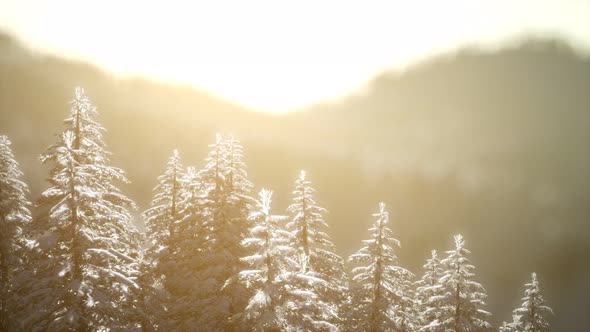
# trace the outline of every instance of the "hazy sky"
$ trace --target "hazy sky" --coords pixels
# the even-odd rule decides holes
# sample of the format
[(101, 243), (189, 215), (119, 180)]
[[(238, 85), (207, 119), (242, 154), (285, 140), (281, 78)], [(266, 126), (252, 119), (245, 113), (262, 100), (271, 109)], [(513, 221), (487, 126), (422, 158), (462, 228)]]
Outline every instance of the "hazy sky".
[(270, 111), (287, 111), (341, 95), (360, 86), (373, 76), (386, 69), (403, 67), (435, 53), (454, 49), (462, 45), (478, 44), (492, 47), (503, 41), (529, 34), (562, 36), (580, 48), (590, 49), (590, 0), (508, 0), (480, 1), (474, 0), (390, 1), (309, 1), (305, 0), (289, 1), (226, 0), (192, 1), (188, 0), (144, 1), (105, 0), (97, 1), (63, 0), (0, 0), (0, 29), (10, 32), (35, 48), (92, 62), (120, 75), (137, 74), (170, 81), (185, 82), (251, 108)]

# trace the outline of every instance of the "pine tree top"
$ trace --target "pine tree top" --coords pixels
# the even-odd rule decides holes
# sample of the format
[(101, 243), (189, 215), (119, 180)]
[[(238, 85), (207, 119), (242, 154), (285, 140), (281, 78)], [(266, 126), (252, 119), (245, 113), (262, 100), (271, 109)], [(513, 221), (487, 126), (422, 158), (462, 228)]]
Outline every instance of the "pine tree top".
[(552, 315), (553, 311), (547, 304), (541, 293), (536, 273), (531, 273), (531, 281), (525, 284), (525, 296), (522, 298), (523, 302), (520, 307), (514, 310), (514, 315), (518, 315), (520, 324), (524, 331), (548, 331), (549, 329), (548, 315)]

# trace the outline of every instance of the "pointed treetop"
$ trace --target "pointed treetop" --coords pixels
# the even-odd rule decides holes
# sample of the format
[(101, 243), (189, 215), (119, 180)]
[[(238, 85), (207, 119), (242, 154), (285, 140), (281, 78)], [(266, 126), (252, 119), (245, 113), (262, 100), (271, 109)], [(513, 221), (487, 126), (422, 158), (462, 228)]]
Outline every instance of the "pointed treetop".
[[(179, 152), (178, 149), (173, 149), (172, 154), (168, 159), (165, 174), (165, 176), (174, 176), (174, 172), (178, 172), (182, 173), (181, 157)], [(180, 174), (177, 174), (174, 178), (173, 180), (175, 181), (179, 180)]]
[[(8, 219), (17, 218), (24, 222), (30, 221), (30, 212), (28, 208), (31, 205), (26, 197), (29, 192), (28, 187), (25, 183), (19, 180), (23, 175), (15, 158), (11, 148), (11, 142), (8, 137), (4, 135), (0, 135), (0, 221), (9, 221)], [(0, 236), (10, 234), (1, 228), (6, 226), (5, 225), (0, 226)], [(9, 212), (8, 215), (1, 215), (5, 212)], [(6, 240), (13, 240), (11, 239), (3, 239)]]
[(89, 112), (93, 113), (96, 112), (96, 108), (92, 104), (90, 100), (86, 95), (84, 89), (81, 87), (75, 87), (74, 99), (69, 103), (73, 104), (72, 110), (72, 114), (75, 114), (80, 111), (84, 113), (85, 112)]
[(85, 90), (81, 87), (76, 87), (75, 90), (75, 95), (77, 100), (80, 100), (86, 98), (84, 91)]
[(311, 186), (311, 181), (310, 181), (306, 178), (308, 173), (304, 170), (300, 170), (297, 177), (296, 182), (295, 180), (296, 186), (296, 190), (292, 193), (296, 194), (299, 193), (299, 194), (304, 196), (309, 199), (311, 199), (311, 193), (312, 195), (315, 191)]
[(463, 248), (465, 243), (463, 238), (461, 234), (458, 234), (454, 236), (455, 246), (456, 244), (456, 249), (461, 249)]
[(174, 165), (178, 165), (180, 162), (181, 157), (178, 149), (173, 149), (172, 154), (168, 159), (168, 165), (175, 167), (177, 167)]
[(22, 176), (22, 172), (18, 168), (18, 164), (14, 158), (14, 155), (11, 148), (12, 143), (6, 135), (0, 135), (0, 163), (0, 167), (2, 167), (0, 170), (3, 174), (1, 175), (6, 176), (17, 177)]
[(300, 170), (298, 178), (299, 181), (305, 181), (306, 173), (306, 171), (304, 170)]
[(388, 223), (389, 217), (389, 213), (390, 212), (386, 211), (386, 205), (384, 202), (380, 202), (379, 205), (379, 212), (373, 214), (374, 217), (378, 217), (377, 223), (380, 225), (384, 225)]
[(270, 211), (270, 205), (272, 200), (272, 196), (273, 192), (269, 190), (263, 188), (259, 193), (261, 211), (266, 215), (268, 215)]
[(553, 310), (548, 306), (541, 293), (536, 273), (531, 273), (531, 283), (526, 283), (525, 296), (522, 298), (523, 302), (521, 306), (513, 311), (514, 315), (519, 317), (517, 323), (512, 323), (513, 328), (520, 328), (525, 331), (537, 331), (542, 332), (550, 330), (550, 325), (546, 315), (553, 314)]

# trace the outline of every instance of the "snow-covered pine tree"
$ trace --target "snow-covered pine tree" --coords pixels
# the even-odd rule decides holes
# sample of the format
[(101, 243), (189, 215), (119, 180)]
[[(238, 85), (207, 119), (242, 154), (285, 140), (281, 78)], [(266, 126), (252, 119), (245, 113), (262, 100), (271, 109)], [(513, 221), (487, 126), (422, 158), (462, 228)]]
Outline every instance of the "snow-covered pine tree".
[(449, 330), (458, 332), (479, 331), (484, 331), (492, 327), (486, 320), (491, 314), (481, 308), (485, 305), (484, 301), (487, 296), (486, 292), (482, 285), (473, 280), (475, 267), (469, 263), (467, 256), (471, 252), (465, 246), (463, 238), (460, 234), (454, 237), (455, 245), (455, 249), (447, 251), (448, 256), (440, 262), (446, 270), (440, 280), (445, 293), (439, 297), (435, 295), (434, 300), (439, 302), (439, 320), (430, 324), (430, 329), (435, 329), (439, 328), (445, 331)]
[(253, 200), (250, 195), (253, 185), (248, 178), (246, 169), (246, 165), (244, 161), (244, 153), (240, 141), (232, 137), (225, 140), (228, 166), (227, 164), (227, 177), (226, 181), (227, 185), (227, 190), (230, 195), (231, 202), (234, 207), (234, 213), (236, 213), (238, 218), (242, 218), (245, 214), (248, 219), (248, 208)]
[(520, 319), (520, 315), (513, 314), (513, 321), (509, 323), (507, 322), (503, 322), (501, 327), (500, 325), (499, 329), (499, 332), (514, 332), (521, 331)]
[[(235, 234), (239, 234), (239, 241), (243, 240), (249, 233), (252, 221), (249, 219), (250, 209), (253, 204), (254, 200), (251, 196), (251, 192), (253, 185), (248, 178), (244, 156), (243, 148), (239, 140), (231, 136), (224, 141), (226, 147), (227, 159), (227, 165), (226, 188), (228, 204), (228, 216), (235, 227)], [(229, 307), (229, 312), (230, 316), (243, 311), (251, 295), (243, 285), (237, 284), (223, 288), (221, 294), (229, 297), (231, 300)], [(244, 248), (237, 243), (227, 242), (231, 239), (227, 237), (226, 244), (232, 244), (233, 255), (237, 258), (231, 268), (231, 276), (243, 269), (244, 265), (239, 258), (248, 253)], [(225, 328), (233, 328), (229, 326)]]
[(243, 240), (242, 244), (251, 254), (240, 259), (246, 264), (247, 269), (241, 271), (226, 281), (225, 288), (235, 283), (241, 284), (248, 288), (253, 295), (249, 300), (243, 312), (233, 315), (232, 320), (241, 322), (244, 329), (254, 331), (278, 331), (293, 330), (286, 317), (289, 307), (285, 305), (285, 299), (294, 295), (295, 289), (287, 284), (291, 278), (292, 272), (297, 266), (297, 262), (293, 258), (296, 251), (290, 246), (291, 238), (291, 233), (280, 228), (279, 221), (286, 218), (270, 214), (270, 208), (272, 192), (264, 189), (259, 192), (259, 198), (253, 208), (249, 218), (253, 223), (248, 237)]
[(204, 168), (195, 175), (198, 180), (197, 189), (199, 193), (193, 196), (196, 205), (192, 211), (187, 210), (188, 217), (183, 215), (180, 223), (188, 227), (198, 221), (198, 243), (193, 243), (188, 246), (199, 245), (199, 252), (185, 253), (191, 261), (193, 276), (191, 280), (197, 279), (190, 302), (198, 301), (199, 305), (191, 310), (199, 310), (196, 322), (191, 318), (185, 323), (209, 331), (224, 330), (232, 328), (229, 317), (243, 310), (249, 296), (245, 288), (238, 284), (233, 284), (222, 288), (226, 280), (241, 270), (243, 265), (239, 258), (245, 255), (244, 249), (240, 244), (248, 231), (248, 208), (251, 204), (251, 198), (247, 195), (253, 186), (247, 178), (246, 168), (243, 158), (243, 150), (238, 141), (232, 138), (224, 140), (218, 133), (215, 143), (211, 145)]
[(376, 219), (370, 230), (371, 238), (362, 242), (366, 245), (356, 253), (350, 256), (349, 261), (357, 265), (352, 271), (352, 279), (351, 290), (353, 299), (351, 312), (353, 316), (351, 329), (362, 331), (411, 331), (416, 317), (408, 316), (412, 311), (414, 303), (408, 290), (413, 276), (411, 272), (397, 265), (398, 259), (395, 251), (400, 247), (400, 242), (393, 237), (393, 233), (387, 225), (389, 216), (384, 203), (380, 203), (378, 212), (373, 215)]
[(39, 212), (33, 223), (32, 233), (36, 236), (35, 253), (31, 255), (31, 277), (22, 284), (27, 293), (22, 300), (26, 305), (22, 328), (26, 330), (42, 329), (68, 331), (99, 330), (106, 327), (115, 328), (133, 328), (137, 326), (137, 317), (135, 293), (139, 253), (138, 234), (133, 224), (130, 209), (134, 209), (134, 203), (121, 193), (115, 182), (128, 182), (123, 171), (109, 165), (109, 155), (102, 138), (103, 128), (93, 119), (97, 112), (81, 89), (77, 88), (72, 102), (71, 117), (65, 120), (66, 128), (57, 143), (51, 146), (41, 158), (42, 162), (54, 164), (49, 180), (51, 186), (43, 193), (39, 203)]
[(199, 173), (204, 190), (202, 207), (204, 241), (201, 258), (199, 287), (204, 291), (200, 295), (202, 301), (199, 325), (203, 330), (213, 331), (224, 330), (232, 328), (228, 318), (242, 311), (248, 299), (248, 293), (240, 284), (232, 284), (222, 288), (226, 280), (237, 273), (242, 269), (243, 264), (239, 259), (245, 255), (244, 248), (240, 243), (247, 233), (249, 224), (247, 207), (250, 201), (248, 194), (252, 186), (246, 175), (245, 165), (242, 159), (242, 149), (238, 141), (233, 139), (225, 140), (218, 134), (215, 143), (210, 146), (210, 151), (206, 160), (206, 165)]
[(166, 288), (174, 292), (175, 285), (171, 279), (170, 274), (174, 274), (177, 267), (173, 257), (176, 249), (176, 231), (178, 215), (178, 206), (183, 187), (184, 169), (181, 163), (178, 150), (173, 150), (173, 154), (169, 158), (166, 165), (164, 173), (158, 177), (158, 183), (153, 190), (155, 193), (149, 207), (143, 214), (144, 219), (146, 224), (151, 245), (148, 251), (148, 258), (154, 265), (155, 273), (164, 276), (166, 283)]
[(15, 311), (18, 307), (16, 297), (17, 295), (13, 293), (15, 287), (13, 283), (15, 274), (22, 270), (27, 254), (26, 243), (24, 232), (32, 216), (29, 209), (30, 203), (27, 198), (28, 188), (26, 184), (20, 180), (22, 173), (10, 147), (11, 143), (7, 136), (0, 135), (0, 286), (0, 331), (7, 331), (17, 328), (11, 322), (15, 321)]
[(318, 205), (313, 198), (314, 191), (310, 181), (306, 179), (306, 173), (301, 171), (295, 183), (293, 203), (287, 208), (291, 215), (291, 219), (287, 226), (293, 235), (293, 245), (297, 250), (300, 264), (297, 276), (301, 281), (300, 288), (316, 294), (316, 300), (303, 303), (299, 305), (300, 312), (292, 312), (293, 316), (298, 322), (300, 328), (308, 331), (331, 330), (337, 330), (340, 323), (339, 310), (347, 295), (347, 282), (343, 259), (334, 252), (334, 246), (330, 238), (324, 231), (329, 227), (322, 217), (327, 211)]
[(400, 274), (397, 282), (399, 289), (398, 294), (399, 298), (398, 300), (391, 309), (395, 318), (397, 331), (404, 332), (410, 332), (417, 331), (421, 325), (420, 319), (421, 317), (421, 313), (415, 299), (414, 282), (414, 275), (406, 270)]
[(205, 239), (203, 223), (205, 217), (203, 185), (198, 172), (194, 167), (188, 167), (184, 181), (184, 188), (181, 193), (178, 205), (178, 215), (176, 227), (176, 252), (175, 257), (176, 267), (174, 271), (177, 289), (181, 290), (174, 298), (174, 302), (170, 304), (170, 310), (174, 315), (174, 328), (178, 330), (189, 331), (199, 330), (199, 324), (198, 319), (201, 306), (200, 300), (203, 290), (200, 283), (200, 272), (204, 263), (202, 258)]
[[(166, 295), (156, 299), (161, 301), (164, 309), (158, 313), (151, 312), (150, 307), (145, 308), (146, 315), (153, 320), (158, 316), (165, 322), (174, 322), (177, 314), (169, 308), (183, 293), (183, 289), (178, 285), (181, 280), (176, 272), (180, 267), (177, 257), (178, 234), (179, 204), (183, 191), (185, 174), (179, 152), (175, 149), (168, 159), (163, 174), (158, 177), (158, 183), (153, 190), (154, 194), (150, 206), (143, 214), (147, 229), (149, 244), (145, 251), (144, 266), (144, 271), (147, 275), (142, 277), (145, 294), (157, 295), (156, 289), (160, 288)], [(173, 325), (162, 328), (172, 328)]]
[(547, 305), (541, 294), (537, 278), (536, 273), (532, 273), (531, 282), (526, 284), (525, 296), (522, 298), (523, 302), (521, 306), (514, 310), (514, 314), (519, 316), (518, 324), (514, 324), (513, 331), (522, 332), (544, 332), (550, 330), (550, 325), (548, 321), (548, 316), (553, 313), (552, 309)]
[[(416, 299), (421, 316), (420, 317), (420, 324), (424, 331), (439, 331), (437, 327), (439, 315), (438, 309), (439, 305), (437, 301), (444, 294), (444, 290), (440, 283), (440, 279), (443, 274), (443, 269), (440, 260), (437, 256), (437, 250), (431, 250), (431, 256), (423, 267), (424, 269), (424, 273), (421, 279), (416, 284)], [(430, 327), (428, 326), (432, 323), (435, 323)]]
[(149, 252), (150, 248), (146, 248), (142, 253), (137, 281), (139, 287), (137, 297), (138, 320), (140, 331), (145, 332), (164, 330), (168, 327), (167, 320), (168, 318), (166, 308), (168, 298), (168, 294), (164, 288), (161, 277), (155, 273), (154, 263), (150, 258), (154, 256)]

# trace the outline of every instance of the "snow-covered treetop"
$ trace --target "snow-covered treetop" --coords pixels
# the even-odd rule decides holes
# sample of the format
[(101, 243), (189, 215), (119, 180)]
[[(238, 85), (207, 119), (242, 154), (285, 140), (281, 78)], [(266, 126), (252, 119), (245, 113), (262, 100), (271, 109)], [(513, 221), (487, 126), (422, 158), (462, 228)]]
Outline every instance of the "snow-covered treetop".
[(207, 158), (205, 159), (206, 165), (201, 171), (200, 177), (207, 180), (208, 190), (212, 190), (216, 194), (220, 193), (223, 189), (225, 181), (224, 165), (227, 165), (227, 161), (225, 158), (224, 143), (221, 135), (216, 133), (216, 139), (215, 143), (209, 145), (209, 152)]
[(491, 327), (486, 318), (492, 314), (482, 309), (487, 294), (483, 286), (473, 280), (475, 267), (469, 263), (467, 256), (471, 252), (465, 246), (465, 242), (460, 234), (454, 236), (455, 249), (447, 251), (448, 256), (440, 262), (446, 268), (444, 275), (440, 278), (440, 282), (446, 293), (441, 299), (441, 309), (444, 313), (441, 317), (440, 322), (444, 328), (452, 328), (465, 330), (482, 329), (486, 329)]
[[(73, 149), (77, 151), (76, 159), (81, 163), (98, 164), (107, 164), (109, 152), (105, 151), (105, 146), (102, 133), (106, 130), (94, 120), (97, 114), (96, 107), (93, 106), (81, 87), (75, 89), (74, 99), (71, 102), (70, 116), (63, 121), (66, 126), (66, 131), (72, 132), (74, 138), (72, 143)], [(54, 149), (64, 145), (63, 140), (49, 147), (48, 151), (41, 156), (42, 162), (47, 162), (55, 157)]]
[[(390, 272), (394, 275), (404, 271), (396, 266), (398, 258), (395, 250), (401, 247), (400, 242), (394, 238), (393, 233), (387, 225), (389, 218), (389, 214), (384, 203), (380, 203), (378, 212), (373, 214), (375, 220), (370, 230), (370, 239), (362, 241), (364, 246), (355, 253), (349, 257), (349, 262), (369, 264), (369, 266), (353, 268), (353, 274), (357, 274), (353, 277), (353, 281), (362, 282), (374, 278), (375, 273), (380, 274)], [(391, 268), (382, 268), (385, 266), (391, 266)]]
[(525, 296), (522, 298), (523, 302), (520, 308), (515, 309), (513, 314), (520, 316), (519, 323), (521, 325), (522, 331), (549, 331), (549, 325), (547, 317), (549, 314), (553, 314), (553, 310), (547, 305), (541, 293), (536, 273), (532, 273), (530, 282), (526, 284)]
[(474, 266), (469, 264), (469, 260), (467, 257), (471, 252), (465, 248), (465, 242), (462, 236), (459, 234), (454, 236), (455, 249), (447, 251), (448, 257), (441, 262), (451, 268), (451, 270), (456, 271), (453, 275), (461, 279), (468, 278), (472, 277), (474, 274), (470, 271), (474, 269)]
[(253, 188), (253, 184), (248, 179), (246, 168), (246, 165), (243, 161), (244, 156), (242, 147), (239, 140), (236, 139), (232, 136), (224, 141), (227, 158), (227, 183), (229, 191), (237, 191), (241, 194), (248, 193)]
[[(60, 154), (59, 150), (68, 147), (70, 153), (77, 166), (86, 165), (88, 172), (92, 173), (94, 186), (101, 185), (101, 198), (125, 208), (135, 208), (134, 203), (122, 194), (119, 188), (115, 184), (115, 180), (124, 183), (129, 183), (124, 173), (121, 169), (108, 165), (110, 152), (106, 150), (106, 146), (103, 140), (103, 133), (105, 129), (94, 120), (98, 113), (96, 109), (85, 94), (83, 88), (75, 88), (74, 98), (71, 102), (70, 117), (64, 120), (66, 127), (58, 138), (58, 142), (52, 145), (40, 156), (43, 163), (53, 162), (56, 166), (51, 170), (49, 182), (55, 187), (60, 186), (54, 181), (58, 179), (57, 174), (63, 171), (64, 166), (57, 159)], [(41, 205), (53, 204), (54, 191), (50, 189), (44, 192)], [(129, 215), (123, 219), (130, 219)], [(64, 140), (71, 139), (69, 143)]]
[(388, 223), (389, 219), (389, 212), (386, 211), (386, 206), (384, 202), (380, 202), (379, 205), (379, 212), (378, 212), (372, 215), (377, 218), (376, 223), (378, 227), (384, 226)]
[(152, 203), (153, 207), (162, 203), (169, 206), (173, 205), (171, 200), (174, 189), (179, 189), (178, 184), (181, 180), (180, 176), (184, 174), (182, 165), (180, 155), (177, 149), (174, 149), (171, 156), (168, 158), (165, 169), (163, 174), (158, 177), (158, 183), (153, 190), (156, 194)]
[(292, 248), (288, 245), (291, 234), (281, 229), (279, 222), (285, 219), (285, 216), (273, 215), (270, 212), (270, 206), (272, 198), (272, 191), (263, 189), (259, 193), (259, 197), (256, 201), (248, 218), (253, 222), (249, 236), (242, 241), (242, 245), (249, 250), (253, 254), (240, 259), (252, 269), (241, 272), (237, 277), (249, 287), (257, 283), (274, 283), (276, 278), (280, 278), (284, 272), (291, 271), (294, 263), (292, 259)]
[[(62, 134), (62, 141), (63, 145), (56, 148), (54, 158), (56, 165), (52, 179), (53, 187), (43, 192), (43, 198), (61, 197), (61, 199), (49, 210), (47, 230), (58, 231), (66, 227), (88, 228), (87, 232), (92, 232), (94, 237), (96, 230), (107, 226), (102, 221), (109, 218), (114, 218), (111, 214), (116, 212), (121, 213), (112, 209), (113, 203), (103, 200), (103, 195), (108, 187), (96, 176), (95, 171), (104, 167), (102, 166), (82, 163), (76, 159), (78, 152), (74, 147), (76, 138), (74, 132), (67, 131)], [(128, 218), (122, 215), (121, 219)], [(94, 238), (88, 238), (92, 242)]]
[(178, 180), (182, 182), (182, 187), (179, 196), (178, 209), (179, 219), (176, 221), (181, 228), (187, 228), (182, 226), (194, 226), (194, 222), (185, 222), (187, 218), (194, 218), (198, 214), (202, 213), (201, 201), (203, 197), (203, 184), (201, 180), (199, 171), (193, 166), (186, 167), (186, 172), (183, 177), (185, 178)]
[(279, 307), (285, 295), (285, 291), (282, 285), (290, 270), (293, 263), (292, 257), (292, 250), (288, 244), (290, 234), (279, 227), (279, 221), (285, 217), (270, 215), (270, 208), (272, 192), (263, 188), (259, 193), (259, 197), (252, 208), (249, 218), (252, 223), (249, 236), (243, 240), (242, 244), (251, 254), (240, 259), (249, 267), (232, 277), (225, 283), (225, 287), (237, 282), (247, 287), (253, 294), (247, 302), (245, 309), (236, 316), (244, 322), (249, 330), (258, 331), (264, 331), (285, 330), (286, 324), (284, 313)]
[(350, 256), (349, 260), (357, 265), (352, 270), (353, 277), (354, 295), (357, 299), (358, 307), (354, 309), (360, 316), (356, 318), (360, 328), (366, 330), (385, 330), (385, 326), (392, 326), (397, 330), (406, 330), (401, 326), (407, 326), (410, 321), (410, 308), (412, 300), (409, 296), (412, 274), (411, 272), (397, 265), (398, 261), (396, 250), (400, 248), (400, 242), (394, 238), (393, 233), (387, 225), (389, 220), (389, 214), (384, 203), (380, 203), (378, 212), (373, 214), (375, 220), (370, 230), (370, 239), (363, 241), (364, 246), (354, 254)]
[[(270, 250), (276, 246), (274, 245), (285, 245), (290, 237), (290, 234), (280, 228), (279, 222), (285, 219), (285, 216), (275, 215), (271, 215), (270, 208), (273, 192), (263, 188), (259, 193), (259, 199), (255, 201), (255, 206), (250, 214), (248, 218), (255, 223), (250, 230), (250, 236), (243, 240), (243, 244), (248, 247), (252, 244), (261, 249), (266, 250)], [(279, 250), (291, 250), (281, 246)]]
[[(6, 135), (0, 135), (0, 212), (3, 212), (2, 218), (7, 219), (4, 221), (9, 221), (16, 218), (22, 221), (26, 221), (30, 219), (30, 213), (28, 209), (29, 204), (27, 200), (28, 188), (26, 184), (18, 179), (23, 175), (11, 149), (11, 142)], [(10, 214), (3, 214), (8, 212)]]
[[(464, 248), (465, 244), (465, 242), (461, 234), (459, 234), (454, 236), (455, 246), (456, 247), (455, 251), (459, 252), (463, 252), (467, 254), (471, 253), (466, 249)], [(450, 253), (450, 250), (449, 252), (446, 253)]]
[(431, 287), (437, 285), (439, 280), (443, 273), (443, 268), (442, 268), (440, 259), (437, 256), (437, 251), (432, 249), (431, 254), (431, 258), (427, 259), (427, 263), (423, 265), (424, 272), (425, 271), (423, 276), (419, 283), (423, 287)]
[(263, 216), (264, 220), (268, 221), (267, 217), (270, 216), (270, 207), (272, 195), (272, 191), (263, 188), (259, 193), (259, 200), (257, 200), (256, 205), (258, 208), (258, 210), (251, 213), (249, 217), (253, 219), (257, 219)]
[[(291, 221), (287, 224), (287, 228), (291, 230), (296, 241), (295, 245), (304, 255), (306, 260), (310, 261), (312, 269), (317, 262), (313, 261), (327, 251), (332, 252), (334, 247), (329, 237), (324, 231), (328, 226), (323, 217), (327, 210), (317, 205), (313, 197), (314, 190), (311, 185), (310, 181), (306, 179), (306, 172), (301, 170), (295, 183), (293, 203), (287, 209), (292, 215)], [(319, 249), (323, 253), (317, 253)]]
[(177, 207), (180, 197), (181, 190), (185, 177), (178, 150), (174, 149), (171, 156), (169, 157), (163, 174), (158, 177), (158, 183), (153, 190), (155, 194), (151, 202), (149, 209), (143, 213), (149, 231), (153, 241), (158, 241), (162, 244), (172, 241), (171, 236), (173, 236), (173, 225), (176, 221)]
[(11, 147), (11, 142), (6, 135), (0, 135), (0, 179), (15, 179), (20, 177), (23, 175), (19, 168), (18, 169), (18, 164), (15, 159)]
[(16, 243), (23, 239), (18, 236), (23, 233), (23, 228), (31, 219), (31, 214), (29, 210), (30, 203), (27, 198), (28, 192), (28, 188), (26, 184), (19, 179), (23, 175), (14, 157), (11, 147), (11, 143), (7, 136), (0, 134), (0, 256), (7, 260), (15, 257), (9, 257), (15, 249), (17, 251)]
[(421, 322), (424, 327), (423, 331), (438, 331), (437, 327), (439, 323), (438, 319), (440, 318), (442, 299), (445, 295), (446, 291), (440, 282), (440, 280), (444, 273), (443, 267), (438, 257), (436, 249), (431, 251), (431, 256), (423, 266), (424, 273), (421, 279), (416, 282), (416, 293), (415, 298), (418, 303), (419, 307), (423, 312), (420, 318)]
[[(446, 252), (448, 256), (440, 262), (447, 268), (447, 273), (443, 276), (441, 281), (444, 283), (450, 283), (454, 285), (463, 283), (474, 276), (473, 270), (476, 268), (468, 262), (470, 262), (467, 257), (471, 252), (465, 248), (465, 242), (461, 234), (459, 234), (454, 236), (455, 249)], [(485, 289), (479, 283), (469, 283), (473, 290), (480, 292), (484, 298)]]
[(364, 247), (360, 249), (357, 253), (350, 256), (350, 260), (353, 262), (358, 262), (369, 261), (378, 257), (382, 259), (383, 264), (397, 264), (397, 257), (395, 250), (401, 247), (400, 242), (394, 238), (393, 233), (387, 225), (389, 220), (389, 213), (387, 212), (385, 203), (381, 202), (379, 205), (379, 211), (372, 216), (376, 218), (373, 225), (369, 230), (371, 239), (367, 240), (363, 240)]
[[(41, 277), (27, 280), (25, 284), (34, 289), (39, 289), (42, 296), (37, 297), (31, 305), (53, 317), (36, 316), (51, 321), (44, 329), (65, 330), (80, 323), (101, 326), (112, 324), (119, 319), (114, 313), (120, 310), (130, 293), (129, 288), (138, 288), (132, 277), (136, 270), (139, 253), (138, 235), (130, 211), (136, 205), (117, 188), (117, 181), (128, 182), (122, 170), (109, 165), (109, 155), (102, 135), (105, 130), (95, 119), (97, 111), (81, 88), (76, 88), (69, 117), (64, 121), (66, 128), (58, 137), (57, 143), (51, 145), (41, 157), (42, 162), (52, 164), (49, 180), (50, 187), (44, 191), (39, 202), (38, 214), (30, 231), (40, 234), (34, 244), (40, 255), (34, 255), (36, 274)], [(33, 318), (29, 324), (47, 324)], [(84, 314), (86, 307), (92, 307), (92, 315)], [(44, 291), (50, 287), (54, 289), (53, 294)], [(65, 285), (61, 289), (54, 285)]]
[(426, 271), (432, 271), (435, 269), (440, 268), (440, 259), (438, 259), (437, 251), (435, 250), (431, 250), (431, 256), (423, 267)]
[[(135, 209), (135, 204), (121, 193), (120, 189), (115, 184), (115, 180), (124, 183), (129, 182), (121, 169), (108, 165), (110, 152), (106, 148), (102, 135), (105, 129), (93, 119), (97, 114), (96, 108), (92, 104), (81, 88), (76, 88), (74, 99), (71, 103), (70, 117), (65, 120), (66, 128), (59, 137), (58, 142), (52, 145), (40, 156), (43, 163), (54, 162), (55, 166), (51, 171), (49, 182), (54, 186), (59, 186), (55, 181), (65, 165), (57, 160), (58, 156), (64, 155), (57, 150), (67, 148), (77, 166), (86, 165), (88, 172), (92, 173), (94, 178), (93, 183), (102, 187), (100, 191), (103, 198), (124, 208)], [(41, 203), (51, 201), (54, 191), (50, 189), (44, 192)], [(131, 216), (127, 216), (123, 219), (129, 220)], [(70, 140), (69, 144), (66, 139)]]
[(207, 191), (212, 191), (217, 195), (228, 194), (233, 196), (229, 200), (242, 200), (246, 195), (253, 188), (253, 184), (249, 181), (247, 176), (246, 165), (243, 161), (243, 148), (238, 140), (232, 137), (226, 139), (218, 132), (215, 143), (209, 145), (209, 152), (205, 161), (206, 165), (200, 172), (200, 177), (204, 182), (207, 187)]

